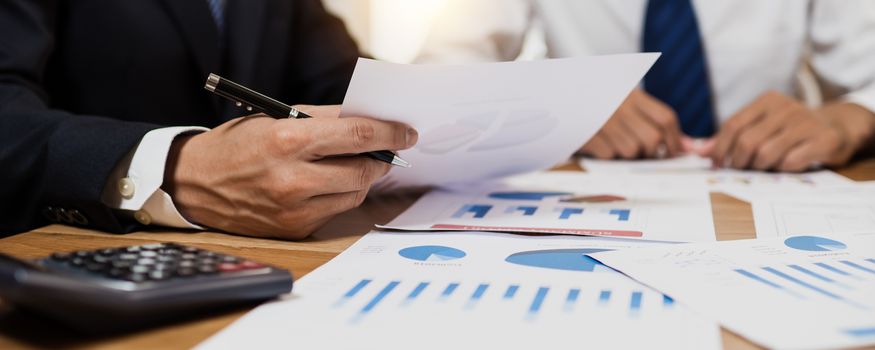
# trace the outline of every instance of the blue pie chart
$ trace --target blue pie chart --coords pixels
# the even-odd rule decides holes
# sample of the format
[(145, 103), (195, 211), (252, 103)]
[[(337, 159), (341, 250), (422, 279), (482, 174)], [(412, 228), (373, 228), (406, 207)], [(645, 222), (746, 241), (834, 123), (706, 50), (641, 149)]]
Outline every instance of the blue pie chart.
[(846, 249), (847, 245), (841, 242), (835, 240), (814, 236), (797, 236), (786, 239), (783, 243), (787, 246), (799, 250), (823, 252), (826, 251), (837, 251)]
[(526, 251), (513, 254), (507, 257), (504, 261), (514, 264), (540, 268), (574, 271), (596, 272), (601, 271), (613, 271), (606, 267), (599, 262), (585, 255), (609, 250), (607, 249), (556, 249), (552, 250)]
[(418, 261), (438, 262), (455, 260), (465, 257), (466, 253), (464, 251), (451, 247), (430, 245), (428, 246), (417, 246), (401, 249), (398, 254), (405, 258)]

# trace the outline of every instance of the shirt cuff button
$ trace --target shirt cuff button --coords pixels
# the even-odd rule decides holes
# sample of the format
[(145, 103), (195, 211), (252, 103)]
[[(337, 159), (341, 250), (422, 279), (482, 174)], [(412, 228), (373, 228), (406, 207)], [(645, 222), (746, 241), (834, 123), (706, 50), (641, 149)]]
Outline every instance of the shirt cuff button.
[(143, 210), (139, 210), (134, 213), (134, 217), (137, 221), (143, 225), (150, 225), (152, 221), (151, 215), (147, 212)]
[(133, 180), (129, 177), (125, 177), (118, 181), (118, 190), (122, 197), (126, 199), (132, 198), (135, 192), (135, 185)]

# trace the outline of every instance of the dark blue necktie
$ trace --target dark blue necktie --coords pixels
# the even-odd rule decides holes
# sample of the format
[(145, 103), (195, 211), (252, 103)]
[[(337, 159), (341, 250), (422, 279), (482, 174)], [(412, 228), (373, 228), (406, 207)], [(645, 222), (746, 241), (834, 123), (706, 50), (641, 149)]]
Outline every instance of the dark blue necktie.
[(662, 52), (662, 55), (644, 78), (644, 90), (672, 107), (677, 114), (684, 134), (696, 137), (711, 136), (716, 131), (711, 89), (708, 77), (706, 61), (700, 32), (691, 0), (648, 0), (643, 29), (642, 51), (647, 52)]
[(219, 34), (221, 39), (224, 35), (224, 25), (225, 27), (224, 10), (225, 0), (207, 0), (212, 16), (216, 24)]

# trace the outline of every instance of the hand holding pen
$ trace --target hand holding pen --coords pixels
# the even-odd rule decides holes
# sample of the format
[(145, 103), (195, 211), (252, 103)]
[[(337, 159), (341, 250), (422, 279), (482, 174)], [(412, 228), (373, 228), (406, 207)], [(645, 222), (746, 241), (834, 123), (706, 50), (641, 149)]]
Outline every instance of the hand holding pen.
[[(205, 85), (205, 89), (234, 102), (238, 107), (242, 107), (249, 111), (260, 112), (275, 118), (291, 118), (296, 119), (313, 118), (291, 106), (290, 106), (227, 79), (221, 77), (215, 74), (210, 74)], [(393, 165), (408, 168), (412, 165), (390, 151), (384, 150), (364, 153), (364, 155), (379, 161), (385, 162)]]
[(203, 132), (180, 134), (172, 140), (164, 169), (164, 180), (161, 188), (169, 195), (182, 217), (193, 223), (227, 232), (246, 235), (287, 239), (301, 239), (313, 232), (335, 215), (358, 206), (365, 200), (373, 183), (390, 171), (391, 164), (358, 156), (345, 156), (380, 150), (404, 150), (416, 144), (418, 137), (416, 130), (403, 123), (360, 117), (339, 118), (340, 106), (306, 106), (306, 111), (319, 117), (308, 119), (276, 119), (265, 117), (241, 117), (230, 120)]

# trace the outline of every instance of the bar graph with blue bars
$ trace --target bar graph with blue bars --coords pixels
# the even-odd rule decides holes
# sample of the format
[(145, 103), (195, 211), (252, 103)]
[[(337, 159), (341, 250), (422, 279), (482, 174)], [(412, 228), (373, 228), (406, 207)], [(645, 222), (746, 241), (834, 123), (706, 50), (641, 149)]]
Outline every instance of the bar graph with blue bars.
[(556, 210), (560, 212), (559, 219), (564, 220), (566, 220), (570, 218), (574, 215), (578, 215), (583, 213), (585, 209), (579, 208), (562, 208)]
[(529, 314), (532, 315), (537, 314), (540, 310), (543, 303), (549, 291), (549, 287), (539, 287), (537, 292), (530, 306), (529, 310)]
[(510, 285), (506, 290), (503, 296), (503, 299), (512, 299), (516, 294), (520, 286), (516, 285)]
[(616, 215), (618, 221), (629, 221), (631, 210), (629, 209), (613, 209), (609, 211), (610, 216), (611, 215)]
[[(517, 284), (508, 284), (456, 282), (439, 283), (434, 281), (423, 281), (407, 282), (396, 280), (381, 282), (369, 278), (357, 281), (341, 295), (334, 307), (339, 309), (348, 305), (355, 305), (355, 313), (352, 318), (352, 323), (361, 322), (366, 316), (384, 308), (403, 308), (413, 310), (419, 305), (440, 305), (451, 308), (461, 302), (460, 309), (472, 312), (478, 308), (480, 304), (492, 300), (501, 301), (502, 307), (519, 308), (520, 316), (531, 321), (544, 311), (571, 313), (576, 313), (579, 306), (583, 312), (592, 312), (592, 307), (600, 306), (601, 312), (614, 312), (627, 309), (629, 318), (646, 311), (644, 300), (648, 298), (647, 293), (640, 290), (617, 290), (579, 286), (558, 287), (545, 285), (528, 286)], [(670, 297), (655, 292), (653, 298), (661, 298), (662, 306), (656, 308), (667, 310), (671, 308), (674, 302)], [(464, 298), (450, 298), (455, 294), (466, 293)]]
[(450, 283), (446, 287), (441, 294), (441, 298), (444, 299), (449, 298), (459, 286), (459, 283)]
[(643, 295), (643, 293), (639, 291), (636, 291), (631, 294), (630, 303), (630, 311), (634, 313), (638, 313), (640, 311)]
[(505, 213), (509, 214), (518, 213), (522, 213), (523, 216), (533, 216), (536, 212), (538, 208), (537, 206), (511, 206), (506, 209)]
[(765, 266), (758, 268), (756, 273), (742, 268), (734, 270), (741, 275), (762, 285), (785, 292), (801, 299), (809, 299), (824, 298), (847, 305), (853, 308), (868, 310), (873, 309), (869, 302), (856, 293), (856, 284), (863, 281), (865, 274), (875, 275), (875, 269), (866, 266), (864, 261), (839, 260), (828, 263), (823, 261), (804, 264), (790, 264), (782, 266)]
[(566, 299), (565, 307), (567, 311), (568, 310), (572, 309), (574, 305), (577, 301), (580, 295), (580, 289), (577, 288), (573, 288), (569, 290)]
[(429, 285), (431, 283), (427, 282), (420, 282), (410, 293), (407, 297), (407, 302), (411, 302), (417, 298)]
[(757, 282), (775, 289), (783, 291), (788, 293), (797, 297), (802, 297), (799, 294), (787, 289), (782, 286), (767, 279), (750, 272), (744, 269), (735, 269), (735, 271), (741, 275)]
[(492, 208), (492, 205), (476, 204), (466, 204), (461, 207), (458, 211), (453, 214), (452, 218), (460, 218), (468, 214), (473, 214), (473, 218), (484, 218)]
[(489, 284), (479, 284), (475, 290), (472, 294), (468, 302), (468, 307), (470, 308), (474, 306), (479, 300), (481, 300), (489, 287)]
[(600, 304), (605, 304), (609, 302), (610, 301), (612, 292), (609, 290), (602, 290), (599, 294), (598, 300)]
[(370, 312), (390, 293), (397, 287), (400, 282), (398, 281), (392, 281), (387, 284), (377, 295), (373, 297), (374, 298), (361, 309), (361, 314), (366, 314)]
[(861, 271), (867, 272), (867, 273), (875, 275), (875, 269), (869, 268), (865, 266), (858, 264), (857, 263), (845, 260), (842, 260), (841, 263), (845, 265)]

